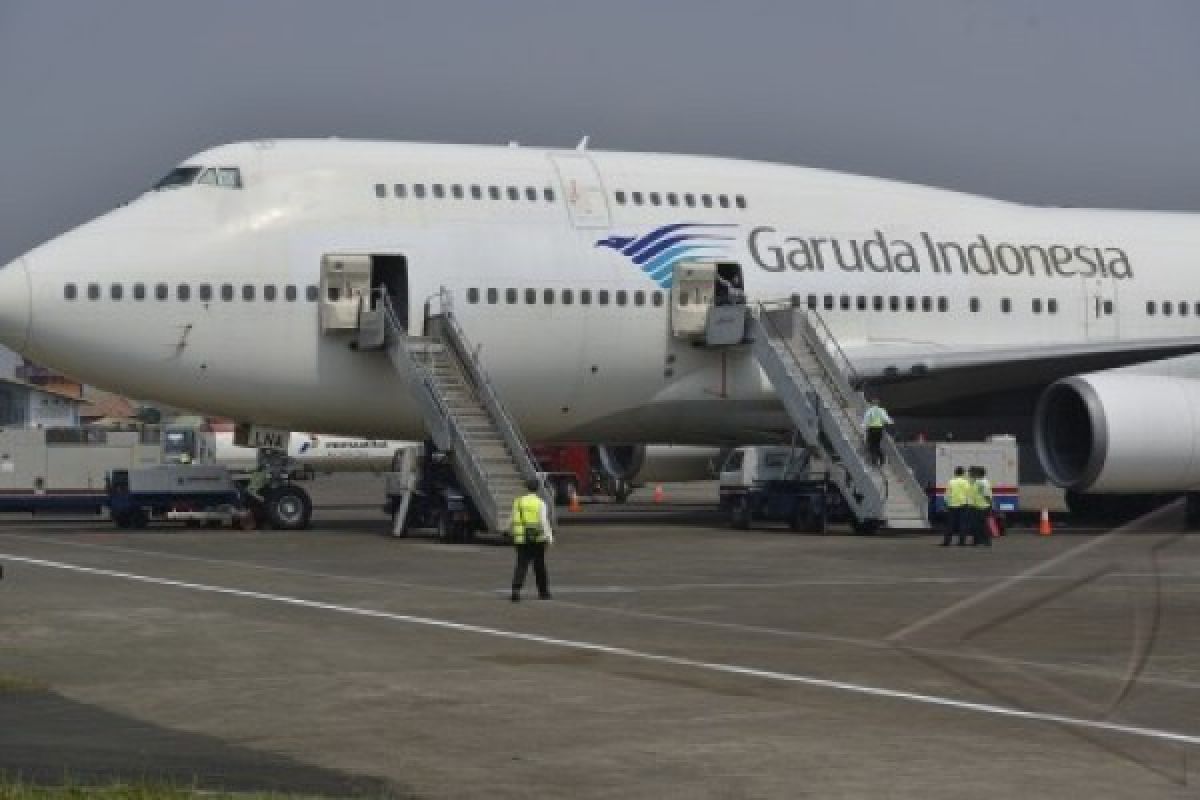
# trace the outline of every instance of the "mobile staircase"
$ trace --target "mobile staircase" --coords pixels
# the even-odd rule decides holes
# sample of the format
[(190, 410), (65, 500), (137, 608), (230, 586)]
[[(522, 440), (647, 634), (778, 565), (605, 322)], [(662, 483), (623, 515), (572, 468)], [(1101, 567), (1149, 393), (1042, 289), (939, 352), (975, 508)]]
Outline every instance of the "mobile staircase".
[(766, 373), (804, 444), (819, 451), (832, 466), (831, 478), (838, 487), (856, 520), (856, 529), (867, 532), (883, 526), (895, 529), (929, 528), (927, 496), (908, 467), (890, 435), (884, 433), (882, 449), (886, 462), (880, 467), (870, 464), (862, 420), (866, 407), (865, 397), (854, 388), (858, 381), (852, 366), (817, 312), (788, 303), (761, 303), (747, 313), (746, 327), (754, 357)]
[(505, 533), (509, 530), (513, 500), (526, 491), (524, 484), (528, 479), (537, 479), (537, 469), (524, 440), (484, 370), (477, 355), (454, 316), (448, 294), (441, 294), (441, 312), (429, 316), (426, 336), (411, 336), (404, 328), (387, 293), (377, 289), (360, 302), (357, 347), (362, 350), (383, 349), (416, 398), (429, 433), (437, 448), (451, 455), (457, 477), (490, 532)]

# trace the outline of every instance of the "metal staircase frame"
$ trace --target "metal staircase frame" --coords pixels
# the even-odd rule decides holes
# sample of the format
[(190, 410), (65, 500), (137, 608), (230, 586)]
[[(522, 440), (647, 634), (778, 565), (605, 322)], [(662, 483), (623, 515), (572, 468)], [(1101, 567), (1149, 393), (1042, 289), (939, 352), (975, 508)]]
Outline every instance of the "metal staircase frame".
[[(829, 446), (842, 469), (833, 473), (833, 478), (860, 520), (885, 521), (889, 492), (900, 491), (909, 505), (920, 515), (918, 521), (923, 527), (928, 525), (927, 497), (904, 461), (891, 436), (884, 433), (882, 448), (893, 481), (866, 463), (866, 442), (861, 420), (867, 406), (864, 395), (854, 387), (861, 383), (851, 363), (825, 322), (815, 310), (799, 307), (790, 301), (758, 303), (748, 319), (753, 351), (804, 439), (812, 445)], [(809, 375), (792, 346), (793, 338), (780, 328), (774, 317), (787, 313), (800, 337), (820, 369), (820, 376)], [(799, 385), (792, 376), (798, 373), (805, 385)], [(822, 386), (830, 396), (823, 399)]]

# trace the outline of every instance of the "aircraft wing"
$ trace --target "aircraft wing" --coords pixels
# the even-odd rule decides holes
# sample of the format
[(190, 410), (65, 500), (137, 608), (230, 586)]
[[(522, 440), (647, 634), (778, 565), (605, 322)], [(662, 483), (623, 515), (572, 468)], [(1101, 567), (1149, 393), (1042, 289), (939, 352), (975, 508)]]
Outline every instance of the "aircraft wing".
[(899, 408), (922, 406), (928, 404), (945, 405), (964, 398), (985, 395), (996, 396), (1018, 394), (1035, 397), (1046, 386), (1061, 378), (1080, 373), (1111, 369), (1200, 353), (1200, 336), (1131, 341), (1110, 340), (1082, 343), (995, 347), (949, 348), (939, 345), (910, 342), (883, 342), (857, 343), (844, 348), (862, 383), (880, 390), (891, 404)]

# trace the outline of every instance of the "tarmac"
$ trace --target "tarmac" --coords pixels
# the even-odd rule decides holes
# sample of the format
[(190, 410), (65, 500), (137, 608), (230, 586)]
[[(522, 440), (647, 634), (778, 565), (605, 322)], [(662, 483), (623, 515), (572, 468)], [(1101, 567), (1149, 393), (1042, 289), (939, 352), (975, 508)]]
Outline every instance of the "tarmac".
[(669, 486), (665, 505), (637, 496), (627, 507), (593, 506), (561, 518), (550, 562), (554, 601), (507, 600), (512, 552), (498, 544), (443, 545), (426, 536), (391, 539), (372, 478), (318, 480), (315, 528), (295, 533), (213, 531), (167, 527), (120, 533), (102, 520), (5, 519), (0, 531), (0, 771), (29, 782), (87, 782), (137, 778), (208, 789), (265, 790), (338, 797), (495, 798), (828, 798), (1195, 797), (1198, 777), (1189, 757), (1200, 743), (1200, 537), (1179, 533), (1183, 511), (1175, 504), (1116, 531), (1061, 528), (1048, 537), (1018, 528), (989, 548), (940, 548), (930, 533), (874, 536), (795, 534), (779, 528), (732, 531), (702, 493)]

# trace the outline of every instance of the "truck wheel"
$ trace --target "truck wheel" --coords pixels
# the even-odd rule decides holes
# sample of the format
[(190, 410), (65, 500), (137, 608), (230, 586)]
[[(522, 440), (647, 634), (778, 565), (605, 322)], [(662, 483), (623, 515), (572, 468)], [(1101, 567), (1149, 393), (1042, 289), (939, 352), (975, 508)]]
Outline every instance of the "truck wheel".
[(446, 543), (458, 543), (466, 540), (467, 532), (468, 528), (464, 523), (458, 522), (452, 519), (448, 513), (439, 514), (437, 532), (439, 540)]
[(130, 527), (137, 529), (144, 529), (148, 526), (149, 518), (147, 512), (143, 509), (137, 509), (137, 510), (130, 512)]
[(731, 525), (736, 529), (741, 530), (746, 530), (750, 528), (751, 524), (751, 512), (748, 500), (744, 496), (734, 499), (730, 514)]
[(852, 527), (855, 533), (861, 535), (872, 535), (876, 533), (880, 526), (879, 521), (871, 519), (856, 520), (852, 523)]
[(132, 527), (131, 517), (129, 512), (114, 512), (112, 515), (112, 520), (117, 528), (122, 529), (127, 529)]
[(286, 485), (272, 490), (266, 494), (265, 501), (267, 516), (272, 527), (278, 530), (300, 530), (308, 527), (311, 517), (311, 501), (307, 493), (302, 489), (293, 485)]

